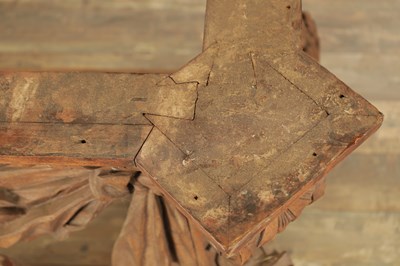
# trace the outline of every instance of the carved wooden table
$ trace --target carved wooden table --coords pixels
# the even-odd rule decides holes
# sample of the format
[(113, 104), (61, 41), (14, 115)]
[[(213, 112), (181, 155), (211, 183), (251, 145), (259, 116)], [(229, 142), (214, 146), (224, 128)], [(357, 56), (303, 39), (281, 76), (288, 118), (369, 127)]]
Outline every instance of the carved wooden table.
[[(383, 117), (379, 111), (303, 52), (305, 44), (300, 0), (208, 0), (203, 52), (174, 74), (48, 73), (1, 73), (0, 81), (0, 246), (7, 247), (17, 242), (51, 232), (62, 236), (69, 231), (83, 227), (114, 199), (133, 193), (130, 209), (120, 236), (114, 247), (113, 265), (225, 265), (246, 263), (256, 249), (269, 241), (299, 215), (304, 207), (322, 196), (326, 173), (380, 127)], [(307, 51), (317, 59), (316, 51)]]

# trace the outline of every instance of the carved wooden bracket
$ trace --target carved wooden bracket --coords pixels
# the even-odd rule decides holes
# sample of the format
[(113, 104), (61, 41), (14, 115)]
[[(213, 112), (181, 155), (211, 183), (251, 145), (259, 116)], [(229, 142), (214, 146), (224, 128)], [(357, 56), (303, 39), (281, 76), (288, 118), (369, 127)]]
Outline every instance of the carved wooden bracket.
[(248, 246), (262, 245), (298, 216), (302, 208), (311, 202), (315, 186), (328, 171), (378, 128), (382, 121), (382, 115), (369, 103), (350, 89), (301, 50), (300, 41), (302, 19), (300, 1), (209, 1), (205, 34), (204, 51), (186, 66), (170, 76), (176, 84), (198, 84), (194, 120), (188, 120), (145, 114), (154, 126), (136, 159), (139, 168), (153, 178), (160, 188), (181, 210), (189, 218), (200, 227), (218, 249), (232, 257)]
[[(159, 191), (201, 231), (218, 251), (242, 263), (248, 259), (252, 251), (268, 241), (299, 215), (302, 209), (320, 196), (323, 190), (323, 176), (376, 130), (382, 122), (383, 116), (378, 110), (305, 53), (318, 57), (314, 50), (305, 49), (319, 46), (317, 42), (304, 42), (303, 20), (300, 0), (208, 0), (203, 52), (177, 72), (169, 74), (53, 73), (1, 73), (0, 81), (0, 162), (10, 164), (42, 164), (104, 167), (133, 172), (138, 169), (150, 177)], [(92, 190), (85, 202), (101, 198), (100, 202), (108, 202), (109, 197), (92, 188), (104, 186), (98, 172), (96, 177), (75, 190)], [(13, 193), (8, 183), (1, 175), (0, 184), (3, 193)], [(0, 239), (7, 235), (8, 226), (17, 226), (13, 223), (0, 226)], [(72, 201), (74, 195), (68, 194), (61, 202)], [(145, 192), (141, 192), (141, 197), (149, 197)]]

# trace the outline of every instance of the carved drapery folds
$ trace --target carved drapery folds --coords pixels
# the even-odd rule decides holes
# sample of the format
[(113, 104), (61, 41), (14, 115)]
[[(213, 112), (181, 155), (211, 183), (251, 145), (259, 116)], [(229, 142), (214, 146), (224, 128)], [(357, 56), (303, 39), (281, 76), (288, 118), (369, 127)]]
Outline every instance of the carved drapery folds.
[(116, 198), (127, 196), (129, 192), (128, 185), (131, 179), (132, 172), (110, 169), (64, 168), (45, 166), (19, 166), (1, 165), (0, 170), (0, 247), (8, 247), (19, 241), (32, 239), (44, 234), (52, 233), (61, 238), (65, 237), (70, 231), (82, 229), (100, 212)]

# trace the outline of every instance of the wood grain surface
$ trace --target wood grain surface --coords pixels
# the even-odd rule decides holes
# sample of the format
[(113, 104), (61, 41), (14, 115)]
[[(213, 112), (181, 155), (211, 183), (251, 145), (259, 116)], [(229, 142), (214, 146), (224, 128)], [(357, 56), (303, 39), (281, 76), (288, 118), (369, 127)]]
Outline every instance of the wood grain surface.
[(133, 164), (133, 160), (152, 128), (151, 123), (143, 117), (143, 113), (186, 119), (193, 118), (197, 93), (195, 83), (175, 84), (167, 75), (153, 75), (93, 73), (19, 72), (15, 73), (3, 72), (0, 76), (1, 89), (0, 128), (1, 161), (6, 163), (15, 162), (33, 164), (46, 161), (53, 164), (105, 166), (128, 166)]
[[(141, 170), (152, 177), (166, 196), (193, 222), (197, 223), (217, 249), (232, 257), (238, 256), (242, 263), (248, 259), (250, 247), (257, 237), (262, 238), (263, 230), (276, 220), (281, 222), (275, 233), (283, 230), (287, 223), (295, 219), (307, 203), (300, 204), (298, 210), (292, 206), (298, 201), (339, 162), (379, 128), (383, 118), (378, 110), (302, 51), (301, 38), (302, 17), (300, 1), (270, 1), (264, 2), (240, 2), (208, 1), (205, 27), (204, 52), (170, 77), (178, 84), (193, 82), (199, 83), (195, 120), (187, 120), (161, 116), (145, 115), (155, 126), (135, 160)], [(261, 10), (268, 10), (268, 22)], [(273, 230), (268, 230), (268, 234), (274, 234)]]

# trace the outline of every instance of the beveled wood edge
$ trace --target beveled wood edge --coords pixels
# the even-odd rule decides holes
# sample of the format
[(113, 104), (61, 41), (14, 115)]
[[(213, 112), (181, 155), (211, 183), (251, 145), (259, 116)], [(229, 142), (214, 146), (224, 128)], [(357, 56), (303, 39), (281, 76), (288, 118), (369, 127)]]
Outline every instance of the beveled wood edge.
[[(319, 182), (337, 165), (342, 161), (351, 153), (364, 142), (381, 127), (383, 120), (383, 114), (380, 113), (377, 117), (377, 122), (374, 127), (370, 128), (364, 135), (358, 138), (352, 143), (341, 153), (333, 160), (328, 163), (326, 168), (315, 178), (308, 183), (299, 191), (291, 198), (280, 207), (274, 210), (268, 219), (262, 221), (252, 230), (247, 233), (238, 241), (233, 240), (234, 243), (231, 248), (225, 251), (228, 256), (233, 256), (240, 252), (241, 248), (245, 247), (246, 242), (251, 241), (255, 236), (263, 231), (267, 226), (281, 215), (283, 211), (289, 208), (293, 203), (297, 201), (306, 194)], [(305, 207), (309, 204), (305, 204), (304, 207)], [(278, 230), (275, 235), (279, 233)]]

